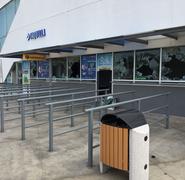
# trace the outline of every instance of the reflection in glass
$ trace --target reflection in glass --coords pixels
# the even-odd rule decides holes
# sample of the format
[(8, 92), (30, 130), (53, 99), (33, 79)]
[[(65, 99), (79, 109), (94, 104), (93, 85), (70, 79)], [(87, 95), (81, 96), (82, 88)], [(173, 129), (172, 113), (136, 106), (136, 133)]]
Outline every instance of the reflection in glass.
[(134, 52), (117, 52), (119, 53), (114, 53), (113, 65), (114, 73), (114, 79), (133, 79), (133, 66), (134, 56)]
[(52, 60), (52, 76), (53, 78), (57, 78), (66, 79), (67, 73), (67, 63), (66, 58), (59, 58), (61, 59), (56, 59)]
[(136, 54), (136, 80), (159, 80), (159, 73), (160, 55), (160, 49), (153, 49), (151, 50), (147, 50), (137, 51)]
[(78, 56), (74, 56), (76, 57), (69, 57), (68, 60), (68, 77), (71, 78), (75, 78), (79, 79), (80, 77), (80, 57)]
[(49, 78), (49, 61), (39, 61), (38, 64), (38, 78)]
[(165, 48), (163, 49), (162, 62), (162, 80), (185, 80), (185, 47), (171, 47), (169, 48)]
[(32, 78), (36, 78), (37, 76), (37, 61), (31, 61), (30, 64), (30, 77)]

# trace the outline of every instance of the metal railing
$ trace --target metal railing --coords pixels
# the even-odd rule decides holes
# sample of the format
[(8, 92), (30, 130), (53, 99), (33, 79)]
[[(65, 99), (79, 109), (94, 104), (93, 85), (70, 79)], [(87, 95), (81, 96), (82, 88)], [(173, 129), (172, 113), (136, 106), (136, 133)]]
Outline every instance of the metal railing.
[(62, 84), (56, 85), (50, 84), (46, 85), (40, 84), (42, 85), (28, 85), (16, 86), (12, 86), (0, 87), (0, 93), (2, 93), (4, 91), (12, 92), (24, 90), (26, 89), (30, 90), (39, 89), (37, 90), (42, 89), (46, 89), (54, 87), (60, 87), (64, 86)]
[[(60, 121), (66, 119), (71, 118), (71, 127), (75, 126), (74, 125), (74, 117), (85, 115), (86, 115), (85, 109), (81, 112), (75, 114), (73, 111), (74, 107), (77, 106), (84, 105), (84, 102), (82, 101), (87, 101), (88, 104), (91, 104), (90, 102), (92, 102), (92, 105), (90, 105), (94, 107), (99, 106), (101, 106), (102, 99), (107, 97), (109, 96), (113, 96), (114, 98), (117, 96), (130, 94), (132, 95), (134, 94), (135, 96), (135, 92), (133, 91), (128, 91), (124, 92), (121, 92), (109, 94), (96, 96), (92, 96), (83, 98), (80, 98), (63, 101), (56, 102), (52, 102), (45, 105), (49, 106), (49, 120), (48, 118), (49, 125), (49, 151), (52, 152), (53, 150), (53, 138), (60, 135), (75, 131), (88, 127), (87, 125), (78, 127), (71, 130), (71, 129), (67, 131), (60, 133), (54, 135), (53, 128), (53, 122)], [(54, 108), (56, 108), (56, 105), (60, 105), (67, 104), (65, 103), (70, 104), (66, 106), (68, 106), (71, 108), (70, 115), (64, 116), (57, 118), (53, 118)], [(99, 116), (103, 115), (102, 114), (101, 110), (99, 113)], [(92, 100), (94, 101), (89, 101)], [(78, 103), (81, 102), (83, 103)], [(65, 105), (64, 107), (66, 107)], [(98, 103), (99, 102), (101, 103)]]
[(125, 101), (112, 104), (98, 107), (90, 108), (85, 110), (88, 114), (88, 166), (91, 167), (93, 166), (93, 149), (96, 147), (98, 147), (98, 145), (93, 146), (93, 128), (94, 124), (93, 122), (94, 116), (94, 112), (97, 111), (101, 110), (105, 110), (105, 114), (108, 108), (118, 107), (123, 105), (137, 102), (138, 106), (138, 111), (141, 111), (141, 102), (147, 100), (155, 98), (160, 98), (158, 97), (166, 96), (166, 103), (165, 105), (150, 109), (142, 113), (146, 113), (156, 111), (162, 109), (166, 109), (166, 128), (169, 128), (169, 106), (168, 101), (170, 93), (169, 92), (167, 93), (159, 94), (143, 97), (137, 98), (130, 100)]
[[(61, 86), (57, 87), (52, 87), (48, 86), (48, 87), (41, 88), (41, 86), (39, 89), (39, 87), (31, 89), (27, 88), (24, 88), (16, 90), (4, 90), (0, 92), (0, 95), (5, 95), (20, 94), (25, 93), (29, 94), (30, 93), (43, 91), (56, 90), (60, 90), (61, 88), (63, 89), (65, 88), (59, 87)], [(64, 87), (66, 88), (64, 89), (68, 88), (70, 87)]]
[[(83, 95), (91, 93), (104, 92), (108, 93), (108, 89), (103, 89), (101, 90), (95, 90), (83, 91), (67, 93), (54, 95), (45, 96), (35, 97), (26, 98), (22, 99), (18, 99), (18, 102), (20, 102), (21, 108), (21, 139), (24, 140), (26, 139), (26, 129), (33, 127), (40, 126), (48, 123), (49, 122), (44, 122), (30, 125), (26, 125), (26, 117), (30, 117), (32, 116), (34, 118), (39, 115), (49, 112), (48, 107), (46, 104), (52, 101), (54, 101), (53, 103), (57, 103), (54, 100), (54, 98), (68, 98), (73, 101), (74, 100), (76, 95)], [(36, 111), (35, 105), (36, 107), (36, 103), (31, 104), (33, 107), (33, 109), (28, 111), (26, 110), (26, 106), (30, 106), (30, 104), (27, 104), (27, 102), (36, 101), (40, 100), (38, 101), (45, 100), (47, 100), (42, 103), (43, 104), (43, 108), (40, 107), (41, 103), (39, 102), (39, 106)], [(73, 126), (73, 118), (71, 118), (71, 126)], [(72, 114), (73, 111), (73, 108), (69, 107)], [(63, 108), (65, 108), (64, 106)], [(41, 110), (38, 110), (39, 109)]]
[[(44, 96), (48, 94), (52, 95), (54, 93), (59, 93), (69, 91), (67, 92), (72, 91), (81, 90), (82, 88), (70, 88), (65, 89), (61, 88), (57, 90), (53, 89), (55, 90), (50, 89), (46, 91), (47, 90), (37, 92), (33, 92), (17, 94), (7, 95), (0, 95), (0, 132), (4, 132), (5, 128), (4, 126), (5, 120), (5, 115), (14, 113), (15, 114), (18, 116), (19, 115), (21, 110), (20, 103), (18, 99), (21, 98), (29, 98), (27, 97), (34, 98), (38, 98), (39, 95), (39, 98)], [(15, 117), (11, 119), (6, 119), (6, 121), (18, 120), (22, 117)], [(31, 107), (31, 105), (28, 100), (27, 102)], [(39, 100), (38, 104), (40, 105), (41, 103)], [(33, 108), (35, 108), (34, 105), (33, 103)], [(11, 104), (11, 106), (8, 105)]]

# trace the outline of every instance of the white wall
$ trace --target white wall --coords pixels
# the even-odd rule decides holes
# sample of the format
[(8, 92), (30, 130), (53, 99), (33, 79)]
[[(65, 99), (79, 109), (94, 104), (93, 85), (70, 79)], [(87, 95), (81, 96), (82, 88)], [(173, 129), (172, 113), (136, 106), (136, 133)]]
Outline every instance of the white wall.
[(0, 83), (4, 82), (12, 66), (14, 62), (20, 61), (20, 59), (5, 58), (0, 58)]
[(1, 8), (9, 2), (12, 0), (0, 0), (0, 8)]
[[(99, 0), (46, 0), (21, 0), (18, 11), (2, 50), (2, 54), (7, 53), (22, 51), (52, 46), (70, 44), (72, 43), (98, 39), (123, 35), (127, 35), (161, 29), (181, 26), (185, 26), (185, 13), (184, 9), (185, 5), (185, 0), (154, 0), (156, 1), (148, 0)], [(38, 30), (46, 27), (47, 37), (28, 42), (26, 38), (28, 33)]]

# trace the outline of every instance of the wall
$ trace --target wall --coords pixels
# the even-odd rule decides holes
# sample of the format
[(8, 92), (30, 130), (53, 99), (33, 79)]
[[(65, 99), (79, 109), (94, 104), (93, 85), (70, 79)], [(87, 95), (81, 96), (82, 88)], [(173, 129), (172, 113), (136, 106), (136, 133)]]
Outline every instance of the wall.
[[(185, 98), (184, 90), (184, 87), (170, 86), (157, 86), (139, 85), (132, 85), (126, 84), (124, 85), (115, 85), (114, 87), (114, 91), (128, 91), (132, 90), (136, 92), (138, 98), (139, 97), (144, 96), (157, 94), (160, 93), (171, 92), (171, 95), (169, 96), (169, 100), (170, 114), (173, 115), (181, 116), (185, 116), (185, 110), (184, 112), (185, 102), (185, 101), (182, 100)], [(164, 105), (165, 99), (163, 98), (158, 98), (158, 99), (146, 101), (143, 103), (142, 104), (142, 110), (145, 110), (150, 109), (150, 108), (159, 106), (159, 104)]]
[(14, 62), (19, 61), (21, 60), (19, 59), (5, 58), (0, 58), (0, 63), (1, 61), (0, 67), (1, 71), (0, 69), (0, 83), (4, 82), (12, 66)]
[(0, 8), (1, 8), (9, 2), (12, 0), (0, 0)]
[[(21, 0), (19, 8), (14, 22), (6, 39), (2, 53), (7, 53), (28, 50), (51, 46), (70, 44), (72, 43), (98, 39), (123, 35), (127, 35), (161, 29), (181, 26), (185, 26), (185, 21), (184, 17), (185, 13), (184, 9), (185, 1), (179, 0), (177, 4), (175, 0), (157, 0), (153, 1), (143, 0), (138, 1), (136, 0), (82, 0), (74, 1), (76, 0), (39, 0), (41, 1), (33, 0), (31, 1)], [(38, 30), (46, 27), (47, 37), (28, 42), (26, 38), (28, 33)]]
[[(15, 61), (19, 61), (19, 59), (1, 58), (0, 59), (0, 83), (4, 82), (4, 81), (12, 66)], [(3, 25), (4, 26), (6, 23), (6, 28), (5, 27), (0, 27), (1, 28), (7, 29), (6, 30), (5, 34), (5, 36), (8, 31), (12, 21), (13, 21), (14, 15), (16, 11), (16, 8), (15, 10), (13, 5), (10, 12), (10, 8), (9, 11), (7, 10), (5, 11), (8, 11), (7, 15), (6, 13), (6, 18), (7, 16), (9, 17), (7, 21), (7, 18), (5, 22)], [(12, 0), (0, 0), (0, 9), (7, 4), (7, 3), (11, 1)], [(0, 52), (1, 50), (1, 45), (0, 47)], [(18, 3), (18, 1), (15, 2)], [(17, 5), (16, 3), (15, 5)]]

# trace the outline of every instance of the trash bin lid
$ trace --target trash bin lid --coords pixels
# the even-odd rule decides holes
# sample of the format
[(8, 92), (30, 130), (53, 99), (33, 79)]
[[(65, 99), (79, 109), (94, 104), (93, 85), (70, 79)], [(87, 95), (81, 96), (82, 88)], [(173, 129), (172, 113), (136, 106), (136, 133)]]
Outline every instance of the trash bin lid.
[(143, 114), (143, 113), (136, 111), (132, 111), (126, 112), (122, 111), (115, 114), (106, 114), (102, 117), (101, 122), (104, 124), (110, 125), (116, 127), (126, 128), (131, 129), (147, 124), (147, 122)]

